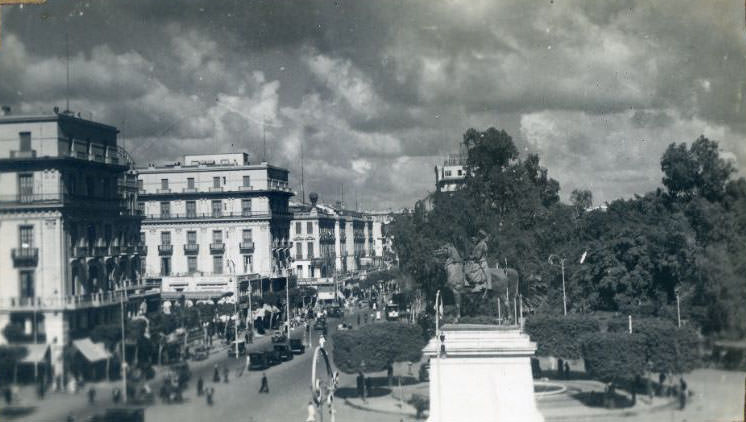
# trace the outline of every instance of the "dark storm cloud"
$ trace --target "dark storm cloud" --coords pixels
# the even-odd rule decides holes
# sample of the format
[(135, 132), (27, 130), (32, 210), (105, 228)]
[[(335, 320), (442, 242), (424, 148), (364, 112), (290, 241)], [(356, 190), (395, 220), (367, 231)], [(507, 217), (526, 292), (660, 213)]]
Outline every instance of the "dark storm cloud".
[[(341, 197), (341, 185), (371, 207), (405, 206), (433, 189), (432, 168), (444, 154), (455, 151), (466, 128), (495, 126), (507, 129), (522, 152), (537, 152), (566, 193), (577, 187), (594, 189), (595, 197), (604, 200), (643, 191), (660, 184), (659, 156), (669, 142), (690, 142), (702, 133), (719, 140), (725, 153), (742, 163), (746, 160), (744, 113), (746, 42), (743, 36), (742, 5), (723, 0), (705, 4), (696, 0), (587, 2), (578, 0), (530, 2), (481, 0), (279, 1), (50, 0), (44, 6), (4, 7), (4, 40), (0, 56), (0, 100), (27, 111), (48, 110), (69, 98), (73, 108), (120, 127), (128, 147), (139, 161), (178, 160), (182, 154), (249, 149), (255, 159), (262, 158), (265, 135), (269, 160), (289, 168), (294, 182), (299, 183), (301, 143), (304, 150), (306, 191), (317, 190), (324, 198)], [(70, 51), (71, 89), (65, 86), (66, 47)]]

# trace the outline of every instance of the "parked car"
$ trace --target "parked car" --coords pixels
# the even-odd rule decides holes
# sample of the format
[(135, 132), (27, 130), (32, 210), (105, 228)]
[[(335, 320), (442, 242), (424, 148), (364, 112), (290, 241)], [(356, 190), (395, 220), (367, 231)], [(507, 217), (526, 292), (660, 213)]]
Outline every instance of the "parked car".
[(262, 370), (266, 369), (270, 366), (268, 362), (266, 353), (262, 352), (253, 352), (249, 354), (250, 359), (250, 363), (249, 370)]
[(278, 353), (279, 356), (282, 361), (288, 361), (293, 359), (293, 353), (290, 347), (287, 343), (280, 344), (274, 344), (274, 351)]
[(227, 351), (228, 357), (236, 357), (236, 343), (238, 343), (238, 356), (244, 356), (246, 353), (246, 345), (244, 340), (236, 340), (231, 343), (231, 344)]
[(279, 352), (273, 349), (271, 349), (264, 352), (267, 362), (268, 366), (274, 366), (280, 364), (284, 360), (282, 360)]
[(327, 316), (331, 317), (332, 318), (341, 318), (344, 316), (344, 312), (342, 308), (338, 306), (332, 306), (328, 308), (327, 309)]
[(305, 351), (305, 346), (302, 341), (303, 340), (297, 339), (290, 339), (289, 341), (289, 345), (292, 352), (298, 354), (303, 354)]
[(209, 350), (207, 347), (201, 346), (202, 347), (198, 347), (192, 352), (191, 356), (192, 360), (197, 361), (201, 361), (207, 359), (209, 356)]

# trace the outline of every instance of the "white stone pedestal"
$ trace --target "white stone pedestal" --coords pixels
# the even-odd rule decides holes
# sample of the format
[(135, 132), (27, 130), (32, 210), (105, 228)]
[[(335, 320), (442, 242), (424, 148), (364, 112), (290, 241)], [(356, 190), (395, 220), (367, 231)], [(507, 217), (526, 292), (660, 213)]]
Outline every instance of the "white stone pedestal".
[(488, 422), (518, 421), (525, 422), (543, 422), (544, 418), (537, 409), (534, 393), (530, 359), (534, 354), (536, 346), (517, 326), (507, 326), (464, 324), (442, 326), (441, 333), (444, 337), (445, 354), (441, 353), (441, 339), (433, 338), (422, 352), (430, 358), (430, 412), (429, 422)]

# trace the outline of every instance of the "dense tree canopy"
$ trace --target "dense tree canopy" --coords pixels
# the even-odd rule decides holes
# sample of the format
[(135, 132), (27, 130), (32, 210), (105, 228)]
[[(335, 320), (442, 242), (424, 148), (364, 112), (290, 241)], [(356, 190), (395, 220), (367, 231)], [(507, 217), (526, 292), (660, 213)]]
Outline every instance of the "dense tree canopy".
[(540, 164), (538, 155), (520, 157), (509, 135), (503, 131), (492, 128), (482, 132), (470, 128), (464, 136), (467, 176), (464, 187), (456, 192), (435, 192), (430, 199), (431, 207), (419, 202), (413, 212), (397, 217), (390, 227), (401, 270), (412, 277), (431, 304), (438, 289), (443, 290), (449, 303), (442, 263), (433, 256), (433, 250), (450, 241), (464, 257), (471, 252), (471, 237), (482, 230), (490, 234), (488, 261), (517, 268), (520, 275), (520, 287), (529, 313), (559, 313), (562, 309), (562, 281), (560, 268), (547, 262), (550, 253), (565, 258), (565, 279), (569, 313), (585, 313), (599, 311), (621, 312), (639, 317), (657, 317), (676, 321), (676, 296), (680, 299), (682, 318), (704, 333), (738, 337), (746, 336), (746, 310), (742, 305), (746, 300), (746, 261), (742, 258), (746, 239), (746, 180), (733, 178), (734, 167), (718, 155), (718, 143), (701, 136), (691, 144), (671, 144), (661, 158), (663, 189), (613, 201), (603, 208), (586, 211), (592, 204), (592, 192), (581, 189), (572, 192), (570, 205), (559, 202), (559, 185)]
[(395, 362), (418, 361), (421, 355), (421, 351), (425, 344), (421, 328), (416, 325), (412, 325), (396, 322), (385, 322), (367, 325), (351, 331), (338, 331), (333, 334), (334, 347), (333, 356), (335, 364), (342, 372), (353, 373), (362, 370), (366, 372), (375, 372), (383, 370)]

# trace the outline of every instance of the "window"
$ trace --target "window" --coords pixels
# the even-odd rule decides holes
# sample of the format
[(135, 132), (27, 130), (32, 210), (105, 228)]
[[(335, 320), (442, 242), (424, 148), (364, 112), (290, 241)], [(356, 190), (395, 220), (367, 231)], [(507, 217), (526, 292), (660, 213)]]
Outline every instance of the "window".
[(162, 257), (161, 260), (161, 275), (163, 276), (167, 276), (171, 274), (171, 266), (170, 264), (171, 262), (169, 257)]
[(446, 170), (445, 172), (445, 176), (446, 176), (450, 177), (452, 173), (451, 172), (450, 170)]
[(161, 232), (161, 244), (164, 245), (170, 245), (171, 243), (171, 233), (168, 231), (163, 231), (165, 232)]
[(253, 271), (253, 260), (252, 255), (243, 255), (243, 266), (244, 272), (245, 274), (252, 273)]
[(218, 256), (213, 256), (213, 273), (216, 274), (222, 274), (223, 272), (223, 256), (217, 255)]
[(31, 202), (33, 199), (33, 174), (18, 174), (18, 184), (19, 200), (22, 202)]
[(191, 218), (195, 218), (196, 216), (196, 201), (186, 201), (186, 217)]
[(243, 176), (243, 187), (250, 187), (250, 176)]
[(22, 298), (32, 298), (35, 296), (34, 287), (34, 271), (21, 271), (19, 275), (20, 275), (20, 292), (19, 296)]
[(252, 242), (252, 230), (250, 229), (244, 229), (242, 232), (242, 240), (244, 243), (248, 243)]
[(302, 223), (300, 222), (296, 222), (295, 229), (296, 235), (298, 235), (302, 234)]
[(161, 179), (161, 188), (162, 190), (166, 190), (170, 188), (169, 187), (168, 179)]
[(187, 234), (187, 244), (194, 245), (192, 244), (196, 244), (197, 236), (197, 232), (195, 231), (188, 231)]
[(211, 204), (212, 206), (212, 216), (214, 217), (218, 217), (222, 216), (222, 202), (219, 200), (213, 200)]
[(140, 232), (139, 239), (139, 243), (143, 245), (146, 243), (146, 236), (145, 232)]
[(33, 241), (33, 226), (28, 225), (24, 225), (19, 227), (19, 246), (22, 248), (29, 248), (33, 247), (34, 242)]
[(166, 202), (160, 202), (160, 214), (161, 218), (169, 218), (170, 216), (170, 202), (164, 201)]
[(302, 244), (301, 242), (297, 242), (296, 245), (296, 259), (301, 259), (303, 258), (302, 249)]
[(212, 232), (213, 242), (214, 243), (222, 243), (222, 231), (220, 230), (215, 230)]
[(138, 191), (142, 191), (144, 190), (144, 186), (143, 181), (142, 179), (138, 179), (137, 183), (138, 189)]
[(197, 257), (195, 256), (187, 256), (187, 268), (189, 273), (191, 274), (197, 272)]
[(251, 199), (243, 199), (241, 200), (242, 214), (244, 216), (250, 216), (251, 214), (252, 208), (252, 204)]
[(313, 242), (308, 242), (307, 244), (307, 248), (308, 258), (310, 259), (314, 257), (314, 246)]
[(191, 178), (187, 178), (187, 188), (190, 189), (194, 189), (195, 187), (195, 182), (194, 178), (190, 177)]
[(213, 188), (221, 188), (220, 177), (213, 177)]
[(309, 234), (313, 234), (313, 223), (311, 222), (307, 222), (307, 233)]
[(20, 146), (20, 151), (26, 152), (31, 151), (31, 133), (29, 132), (20, 132), (19, 134)]
[(458, 170), (457, 172), (458, 176), (462, 176), (462, 170)]

